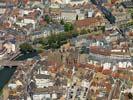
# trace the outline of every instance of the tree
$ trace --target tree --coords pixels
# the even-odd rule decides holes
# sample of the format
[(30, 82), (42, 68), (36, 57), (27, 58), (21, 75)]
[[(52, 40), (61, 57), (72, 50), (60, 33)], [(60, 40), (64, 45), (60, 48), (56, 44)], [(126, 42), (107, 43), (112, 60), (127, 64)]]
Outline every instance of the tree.
[[(52, 34), (49, 36), (45, 38), (41, 38), (36, 40), (35, 42), (34, 40), (34, 44), (41, 44), (41, 49), (40, 47), (41, 50), (46, 49), (57, 49), (61, 47), (62, 45), (67, 43), (69, 39), (71, 39), (73, 37), (77, 37), (79, 33), (78, 32), (73, 30), (74, 31), (64, 32), (63, 32), (59, 34)], [(69, 30), (73, 28), (69, 27), (70, 29)]]
[(94, 31), (97, 31), (97, 29), (98, 28), (94, 27)]
[(128, 94), (128, 98), (131, 100), (133, 99), (132, 93), (129, 92)]
[(60, 45), (56, 42), (57, 43), (52, 43), (50, 47), (54, 49), (56, 49), (60, 48)]
[(50, 16), (49, 15), (45, 15), (45, 19), (47, 23), (50, 23)]
[(70, 26), (69, 23), (65, 23), (64, 28), (65, 32), (68, 32), (70, 30)]
[(77, 14), (76, 16), (76, 20), (78, 20), (79, 16)]
[(133, 13), (131, 13), (131, 17), (133, 20)]
[(47, 45), (48, 44), (48, 40), (45, 38), (43, 37), (36, 40), (36, 42), (37, 40), (39, 44)]
[(59, 35), (51, 34), (48, 38), (48, 46), (53, 49), (56, 49), (60, 47), (60, 40), (57, 39), (59, 39)]
[(67, 22), (67, 23), (64, 24), (64, 28), (65, 32), (68, 32), (73, 30), (74, 28), (72, 24)]
[(89, 33), (86, 31), (88, 30), (83, 29), (82, 29), (80, 33), (81, 35)]
[(77, 37), (79, 34), (80, 33), (76, 30), (73, 30), (72, 33), (72, 37)]
[(48, 38), (48, 44), (51, 45), (51, 44), (56, 42), (57, 38), (57, 35), (53, 34), (49, 35), (51, 36), (48, 36), (47, 40)]
[(43, 53), (44, 49), (42, 48), (38, 48), (37, 51), (39, 53)]
[(70, 32), (66, 32), (66, 35), (67, 39), (71, 39), (72, 37), (72, 33)]
[(24, 43), (19, 46), (20, 47), (20, 51), (23, 53), (27, 53), (32, 52), (34, 51), (33, 47), (28, 43)]
[(77, 37), (78, 35), (78, 33), (74, 32), (72, 33), (72, 37)]
[(74, 27), (71, 23), (70, 25), (70, 30), (71, 32), (74, 28)]
[(90, 29), (86, 30), (90, 33), (91, 33), (91, 30)]
[(103, 32), (105, 32), (105, 26), (101, 26), (102, 33)]
[(64, 21), (65, 20), (61, 19), (60, 24), (63, 25), (64, 25)]

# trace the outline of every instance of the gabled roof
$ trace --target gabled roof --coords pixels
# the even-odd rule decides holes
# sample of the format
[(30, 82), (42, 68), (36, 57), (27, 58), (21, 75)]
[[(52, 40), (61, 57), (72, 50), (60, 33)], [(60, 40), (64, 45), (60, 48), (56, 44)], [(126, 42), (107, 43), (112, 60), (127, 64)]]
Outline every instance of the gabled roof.
[(78, 27), (87, 27), (93, 24), (95, 24), (103, 21), (102, 20), (101, 18), (86, 18), (88, 19), (79, 20), (75, 21), (75, 25)]

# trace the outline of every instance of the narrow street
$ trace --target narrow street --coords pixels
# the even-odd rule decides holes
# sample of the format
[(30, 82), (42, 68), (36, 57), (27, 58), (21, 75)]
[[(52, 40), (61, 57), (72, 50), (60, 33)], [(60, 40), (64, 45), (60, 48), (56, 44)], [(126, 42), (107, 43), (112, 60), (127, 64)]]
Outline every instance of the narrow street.
[(32, 75), (33, 77), (34, 68), (35, 68), (37, 63), (39, 62), (37, 60), (32, 66), (26, 73), (24, 77), (24, 83), (25, 81), (24, 88), (24, 92), (23, 90), (24, 94), (24, 100), (27, 100), (27, 96), (29, 96), (28, 90), (27, 89), (29, 88), (27, 88), (30, 83), (31, 79)]

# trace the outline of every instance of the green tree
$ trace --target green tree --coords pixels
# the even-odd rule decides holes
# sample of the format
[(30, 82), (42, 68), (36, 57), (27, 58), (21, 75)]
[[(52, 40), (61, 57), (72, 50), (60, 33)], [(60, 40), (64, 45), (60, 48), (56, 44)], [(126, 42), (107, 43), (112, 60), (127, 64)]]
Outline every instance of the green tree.
[(72, 37), (77, 37), (78, 35), (78, 33), (74, 32), (73, 34), (72, 32)]
[(97, 27), (96, 28), (95, 26), (93, 31), (97, 31), (98, 30)]
[(50, 34), (52, 35), (48, 36), (47, 40), (48, 38), (48, 44), (51, 45), (51, 44), (56, 42), (57, 38), (58, 37), (54, 34)]
[(49, 36), (45, 38), (41, 38), (36, 40), (34, 44), (41, 44), (41, 49), (40, 47), (41, 50), (46, 49), (57, 49), (61, 47), (59, 46), (63, 46), (62, 45), (67, 43), (69, 39), (71, 39), (73, 37), (77, 37), (79, 33), (77, 31), (73, 30), (74, 31), (64, 32), (63, 32), (59, 34), (52, 34)]
[(41, 53), (45, 50), (42, 48), (38, 48), (37, 51), (39, 53)]
[(47, 45), (48, 43), (48, 42), (47, 38), (42, 37), (42, 38), (37, 39), (38, 43), (40, 44)]
[(102, 33), (103, 32), (105, 32), (105, 26), (101, 26)]
[(48, 37), (48, 46), (53, 49), (56, 49), (60, 47), (60, 43), (58, 41), (58, 37), (59, 39), (58, 35), (52, 34)]
[(66, 32), (66, 35), (67, 39), (71, 39), (72, 37), (72, 33), (70, 32)]
[(45, 15), (45, 19), (47, 23), (51, 23), (50, 22), (51, 19), (49, 15)]
[(86, 31), (88, 30), (83, 29), (80, 31), (80, 33), (81, 35), (89, 33)]
[(76, 16), (76, 20), (78, 20), (79, 16), (77, 14)]
[(23, 53), (27, 53), (32, 52), (34, 51), (33, 47), (28, 43), (24, 43), (19, 46), (20, 47), (20, 51)]
[(77, 37), (79, 34), (80, 33), (76, 30), (73, 30), (72, 33), (72, 37)]
[(56, 49), (60, 48), (60, 47), (59, 43), (55, 42), (57, 43), (52, 43), (51, 46), (52, 49)]
[(91, 30), (90, 29), (86, 30), (90, 33), (91, 33)]
[(68, 32), (73, 30), (74, 29), (73, 24), (67, 22), (67, 23), (64, 24), (64, 28), (65, 32)]
[(133, 11), (131, 14), (131, 18), (133, 19)]
[(68, 32), (70, 29), (70, 24), (69, 23), (65, 23), (64, 28), (65, 32)]
[(128, 93), (128, 98), (131, 100), (133, 99), (133, 96), (131, 92)]
[(71, 23), (70, 25), (70, 30), (71, 32), (74, 28), (74, 27)]
[(61, 25), (64, 25), (65, 23), (63, 19), (61, 19), (60, 22)]

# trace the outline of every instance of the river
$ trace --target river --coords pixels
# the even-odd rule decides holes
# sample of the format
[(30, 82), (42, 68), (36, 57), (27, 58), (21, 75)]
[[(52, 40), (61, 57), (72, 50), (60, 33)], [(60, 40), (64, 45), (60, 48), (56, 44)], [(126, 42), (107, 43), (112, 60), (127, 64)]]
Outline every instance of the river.
[(6, 85), (16, 70), (17, 66), (10, 67), (7, 66), (3, 67), (0, 71), (0, 91), (5, 85), (5, 83)]
[[(7, 67), (9, 66), (4, 66), (4, 67), (0, 69), (0, 90), (4, 89), (3, 88), (8, 82), (9, 81), (16, 70), (17, 68), (17, 66)], [(29, 59), (27, 58), (32, 58), (38, 56), (38, 54), (36, 53), (32, 53), (28, 54), (23, 54), (22, 56), (22, 53), (19, 57), (18, 55), (18, 58), (14, 59), (18, 61)]]

